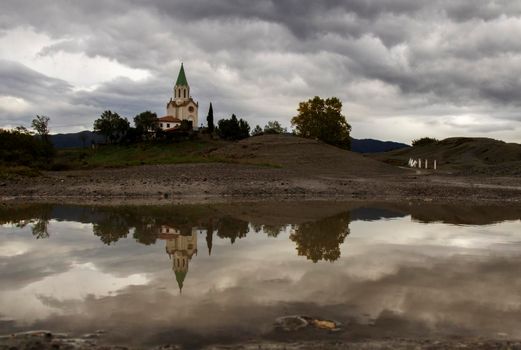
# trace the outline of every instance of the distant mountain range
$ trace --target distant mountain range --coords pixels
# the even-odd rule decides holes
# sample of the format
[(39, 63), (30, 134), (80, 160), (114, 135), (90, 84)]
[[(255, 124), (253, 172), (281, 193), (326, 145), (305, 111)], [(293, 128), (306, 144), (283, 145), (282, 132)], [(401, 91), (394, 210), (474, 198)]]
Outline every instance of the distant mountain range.
[(351, 138), (351, 151), (359, 153), (377, 153), (390, 151), (398, 149), (407, 148), (411, 146), (406, 144), (390, 141), (383, 141), (372, 139), (357, 139)]
[[(56, 148), (73, 148), (88, 147), (93, 143), (100, 143), (104, 142), (104, 137), (97, 134), (91, 131), (84, 131), (76, 133), (59, 134), (51, 135), (52, 142)], [(385, 152), (402, 148), (408, 147), (410, 146), (402, 143), (387, 141), (383, 141), (371, 139), (352, 139), (352, 151), (359, 153), (374, 153)]]
[(56, 148), (72, 148), (89, 147), (93, 143), (101, 143), (105, 141), (104, 137), (95, 133), (91, 131), (84, 131), (76, 133), (58, 134), (51, 135), (51, 140), (53, 144)]

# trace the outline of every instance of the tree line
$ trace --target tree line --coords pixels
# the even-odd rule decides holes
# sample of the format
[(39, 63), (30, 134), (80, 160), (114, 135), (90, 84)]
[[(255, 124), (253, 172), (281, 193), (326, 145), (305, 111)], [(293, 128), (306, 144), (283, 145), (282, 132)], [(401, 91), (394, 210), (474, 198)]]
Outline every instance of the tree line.
[[(351, 128), (342, 112), (342, 103), (338, 98), (334, 97), (323, 99), (317, 96), (307, 101), (301, 102), (297, 110), (298, 114), (291, 119), (291, 124), (294, 129), (292, 133), (298, 136), (319, 140), (346, 149), (350, 149), (350, 134)], [(93, 122), (93, 132), (103, 136), (106, 144), (131, 144), (155, 140), (182, 139), (192, 138), (196, 135), (192, 130), (191, 122), (185, 121), (172, 133), (163, 131), (159, 126), (159, 120), (156, 114), (150, 111), (146, 111), (138, 114), (133, 118), (133, 125), (124, 117), (110, 110), (106, 110)], [(56, 153), (51, 141), (49, 133), (50, 117), (37, 115), (31, 122), (32, 131), (22, 126), (9, 130), (0, 129), (0, 164), (19, 165), (47, 168)], [(206, 133), (225, 140), (234, 141), (265, 134), (283, 134), (289, 132), (277, 121), (269, 121), (262, 129), (258, 124), (252, 130), (247, 121), (233, 114), (228, 118), (221, 119), (214, 123), (213, 107), (211, 103), (207, 117), (207, 127), (201, 129), (201, 133)]]
[[(346, 149), (350, 149), (350, 136), (351, 128), (342, 112), (342, 103), (338, 98), (334, 97), (323, 99), (317, 96), (307, 101), (301, 102), (297, 110), (299, 114), (291, 119), (291, 124), (295, 129), (294, 134), (302, 137), (316, 139)], [(168, 136), (159, 127), (159, 120), (156, 114), (149, 111), (142, 112), (134, 117), (134, 126), (132, 127), (127, 119), (107, 109), (94, 123), (94, 131), (104, 136), (107, 143), (118, 143), (122, 142), (131, 143), (153, 139), (160, 139)], [(208, 126), (202, 129), (205, 133), (215, 134), (222, 139), (233, 141), (244, 139), (248, 137), (266, 134), (284, 134), (289, 132), (277, 121), (270, 121), (262, 128), (258, 125), (252, 130), (247, 121), (232, 114), (230, 118), (219, 119), (216, 126), (214, 123), (213, 106), (211, 102), (206, 120)], [(189, 133), (193, 128), (188, 122), (184, 121), (177, 129), (178, 134)]]

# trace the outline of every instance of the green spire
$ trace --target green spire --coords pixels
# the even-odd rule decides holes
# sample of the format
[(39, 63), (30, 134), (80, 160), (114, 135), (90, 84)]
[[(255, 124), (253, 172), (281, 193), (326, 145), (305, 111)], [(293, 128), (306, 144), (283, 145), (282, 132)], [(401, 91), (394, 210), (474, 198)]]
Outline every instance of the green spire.
[(183, 283), (187, 273), (186, 271), (176, 271), (175, 274), (176, 278), (179, 288), (179, 289), (181, 293), (183, 287)]
[(176, 86), (188, 86), (188, 84), (185, 73), (183, 65), (183, 63), (182, 62), (181, 66), (176, 83)]

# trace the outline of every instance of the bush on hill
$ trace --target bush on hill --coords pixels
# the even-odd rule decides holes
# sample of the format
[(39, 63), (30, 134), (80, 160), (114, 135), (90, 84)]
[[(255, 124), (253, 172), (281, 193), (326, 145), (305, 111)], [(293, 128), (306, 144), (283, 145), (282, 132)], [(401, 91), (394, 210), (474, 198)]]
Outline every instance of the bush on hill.
[(282, 134), (287, 132), (286, 128), (283, 128), (278, 121), (270, 121), (266, 124), (264, 128), (264, 134)]
[(130, 127), (130, 125), (127, 119), (121, 117), (116, 113), (114, 113), (109, 110), (102, 113), (99, 119), (95, 120), (94, 125), (94, 132), (95, 132), (105, 137), (106, 142), (111, 143), (115, 143), (120, 141), (126, 134)]
[(20, 165), (34, 167), (44, 166), (54, 157), (54, 149), (52, 144), (32, 135), (27, 129), (20, 127), (14, 130), (6, 130), (0, 129), (0, 163), (7, 165)]
[(248, 123), (242, 119), (238, 119), (233, 113), (230, 119), (223, 119), (219, 120), (217, 130), (218, 135), (223, 139), (228, 140), (237, 140), (244, 139), (248, 137), (250, 132), (250, 127)]
[(423, 138), (417, 139), (412, 141), (412, 145), (413, 147), (422, 146), (433, 144), (435, 144), (439, 142), (438, 140), (434, 138), (425, 137)]

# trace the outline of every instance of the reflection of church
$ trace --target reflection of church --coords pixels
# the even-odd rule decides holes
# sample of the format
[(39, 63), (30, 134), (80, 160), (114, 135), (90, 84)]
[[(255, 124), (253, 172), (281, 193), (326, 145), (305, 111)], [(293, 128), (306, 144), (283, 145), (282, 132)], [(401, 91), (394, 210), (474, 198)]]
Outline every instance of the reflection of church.
[[(167, 225), (161, 225), (158, 238), (166, 241), (166, 252), (172, 261), (172, 267), (181, 293), (184, 281), (188, 272), (190, 262), (195, 253), (197, 256), (197, 234), (204, 232), (196, 228), (195, 227), (187, 230), (183, 230)], [(209, 254), (211, 254), (212, 238), (212, 232), (208, 231), (207, 234), (207, 239)]]
[(191, 234), (182, 234), (180, 230), (163, 224), (160, 229), (159, 239), (166, 239), (166, 251), (172, 261), (173, 268), (180, 291), (182, 290), (184, 280), (188, 272), (189, 263), (195, 253), (197, 256), (197, 231), (195, 228), (191, 230)]

